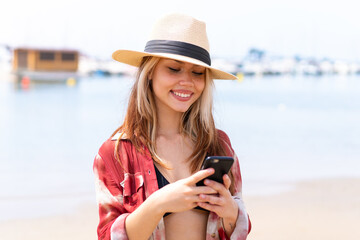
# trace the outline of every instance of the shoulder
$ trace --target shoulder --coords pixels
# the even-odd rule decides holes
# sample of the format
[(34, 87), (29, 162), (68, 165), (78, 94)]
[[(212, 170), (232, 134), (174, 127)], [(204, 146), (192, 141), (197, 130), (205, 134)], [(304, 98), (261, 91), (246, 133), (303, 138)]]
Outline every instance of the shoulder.
[[(101, 161), (104, 162), (105, 166), (112, 168), (121, 169), (122, 169), (121, 165), (123, 165), (125, 160), (126, 161), (130, 159), (126, 156), (128, 152), (132, 152), (132, 150), (134, 147), (131, 142), (126, 137), (121, 135), (121, 133), (117, 133), (106, 140), (101, 146), (98, 151), (98, 158), (101, 158)], [(118, 162), (121, 161), (121, 163)]]
[(99, 150), (99, 154), (102, 155), (102, 154), (111, 153), (113, 154), (117, 143), (120, 138), (120, 143), (125, 142), (129, 142), (125, 134), (119, 132), (114, 135), (106, 140), (101, 146)]
[[(107, 139), (101, 146), (95, 159), (94, 165), (94, 169), (102, 169), (102, 172), (107, 172), (111, 174), (112, 178), (118, 182), (123, 178), (124, 168), (125, 166), (127, 170), (129, 165), (128, 161), (132, 160), (127, 156), (133, 147), (130, 141), (125, 138), (127, 137), (122, 137), (122, 135), (117, 133), (113, 136)], [(118, 153), (120, 154), (116, 154), (116, 150)]]
[(227, 143), (227, 144), (231, 144), (230, 139), (227, 134), (223, 131), (219, 129), (216, 129), (217, 133), (219, 139)]
[(217, 137), (218, 137), (220, 143), (222, 144), (227, 156), (232, 156), (234, 155), (234, 151), (232, 147), (230, 139), (227, 134), (223, 131), (219, 129), (216, 129), (217, 133)]

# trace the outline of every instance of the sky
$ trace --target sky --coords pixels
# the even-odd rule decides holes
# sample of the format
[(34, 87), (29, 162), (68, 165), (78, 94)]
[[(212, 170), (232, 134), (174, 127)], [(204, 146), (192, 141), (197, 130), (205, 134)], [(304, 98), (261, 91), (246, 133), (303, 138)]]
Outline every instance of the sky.
[(179, 1), (163, 0), (140, 1), (106, 0), (99, 1), (87, 0), (17, 0), (3, 1), (0, 10), (0, 47), (5, 44), (14, 47), (34, 47), (75, 49), (86, 55), (105, 59), (111, 57), (112, 52), (119, 49), (143, 50), (152, 25), (161, 16), (168, 13), (176, 12), (188, 14), (206, 22), (212, 58), (219, 57), (237, 59), (243, 58), (251, 47), (265, 50), (269, 55), (290, 57), (296, 55), (304, 57), (325, 58), (360, 62), (360, 14), (355, 0), (332, 1), (328, 0), (304, 0), (300, 1), (282, 0), (231, 0), (227, 1), (199, 0), (183, 0)]

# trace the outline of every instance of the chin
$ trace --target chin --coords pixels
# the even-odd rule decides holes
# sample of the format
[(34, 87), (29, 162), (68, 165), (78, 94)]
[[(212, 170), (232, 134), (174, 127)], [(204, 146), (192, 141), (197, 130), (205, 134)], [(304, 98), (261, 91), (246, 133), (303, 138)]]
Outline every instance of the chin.
[(187, 107), (179, 107), (173, 108), (175, 111), (183, 113), (187, 111), (189, 111), (187, 110), (191, 107), (189, 106)]
[(183, 113), (185, 113), (189, 108), (185, 109), (179, 109), (175, 110), (175, 111)]

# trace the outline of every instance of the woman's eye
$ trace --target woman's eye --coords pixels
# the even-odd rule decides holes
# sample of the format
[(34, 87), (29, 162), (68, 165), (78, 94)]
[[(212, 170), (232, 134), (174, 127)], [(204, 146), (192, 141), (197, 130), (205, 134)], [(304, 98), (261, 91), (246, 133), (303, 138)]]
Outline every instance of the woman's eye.
[(179, 69), (168, 67), (170, 71), (175, 72), (179, 72), (181, 70)]
[(200, 76), (204, 74), (204, 72), (197, 72), (193, 71), (193, 74)]

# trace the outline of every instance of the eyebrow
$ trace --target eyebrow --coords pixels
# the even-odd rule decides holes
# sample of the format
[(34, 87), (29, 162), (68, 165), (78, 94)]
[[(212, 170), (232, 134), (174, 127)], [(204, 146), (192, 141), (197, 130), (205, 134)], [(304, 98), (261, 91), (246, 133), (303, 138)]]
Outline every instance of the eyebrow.
[[(185, 64), (185, 62), (173, 59), (169, 59), (171, 60), (181, 64)], [(192, 64), (196, 67), (204, 67), (205, 69), (205, 67), (200, 65), (194, 64)]]
[(184, 62), (177, 60), (173, 59), (169, 59), (171, 60), (181, 64), (186, 64)]

